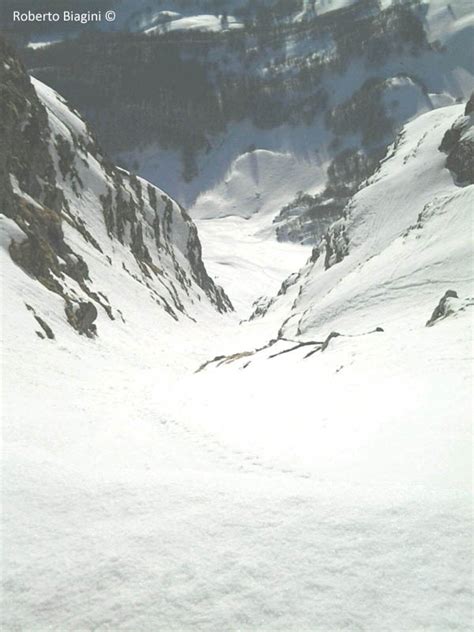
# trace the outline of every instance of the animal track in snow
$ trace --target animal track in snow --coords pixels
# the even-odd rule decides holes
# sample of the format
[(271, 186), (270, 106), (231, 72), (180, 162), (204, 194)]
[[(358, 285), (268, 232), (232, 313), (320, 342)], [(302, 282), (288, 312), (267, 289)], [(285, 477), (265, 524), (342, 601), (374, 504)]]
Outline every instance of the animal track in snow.
[(289, 467), (283, 467), (271, 462), (262, 460), (260, 456), (239, 448), (234, 448), (224, 443), (211, 433), (191, 427), (184, 422), (170, 419), (161, 422), (178, 441), (184, 441), (187, 446), (204, 453), (201, 462), (208, 462), (218, 468), (223, 466), (233, 472), (248, 474), (260, 473), (265, 476), (280, 475), (289, 476), (307, 480), (311, 478), (311, 473)]

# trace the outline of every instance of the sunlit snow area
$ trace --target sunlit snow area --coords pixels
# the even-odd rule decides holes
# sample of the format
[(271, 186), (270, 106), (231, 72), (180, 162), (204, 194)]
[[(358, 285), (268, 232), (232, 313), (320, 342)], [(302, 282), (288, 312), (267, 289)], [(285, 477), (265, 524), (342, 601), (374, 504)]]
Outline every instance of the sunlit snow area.
[[(12, 106), (3, 108), (7, 174), (0, 182), (4, 212), (0, 217), (2, 292), (2, 629), (6, 632), (161, 631), (192, 632), (467, 632), (472, 627), (472, 357), (474, 304), (472, 230), (474, 184), (459, 180), (442, 147), (449, 130), (453, 146), (472, 147), (474, 114), (446, 83), (431, 92), (394, 73), (383, 89), (387, 107), (398, 110), (400, 129), (377, 168), (350, 199), (343, 215), (326, 230), (324, 246), (276, 239), (274, 218), (299, 191), (320, 192), (331, 157), (323, 123), (256, 131), (249, 121), (234, 123), (226, 140), (201, 161), (199, 176), (187, 184), (180, 180), (176, 154), (153, 145), (127, 155), (143, 165), (139, 177), (111, 165), (82, 117), (51, 88), (28, 76), (9, 50), (2, 48), (1, 81)], [(170, 1), (174, 27), (217, 29), (215, 16), (190, 15)], [(431, 28), (449, 39), (439, 1), (430, 4)], [(461, 67), (456, 80), (467, 95), (474, 82)], [(459, 20), (472, 21), (467, 5), (459, 1)], [(350, 89), (336, 77), (333, 91)], [(463, 149), (460, 171), (472, 155)], [(422, 56), (412, 63), (426, 72)]]

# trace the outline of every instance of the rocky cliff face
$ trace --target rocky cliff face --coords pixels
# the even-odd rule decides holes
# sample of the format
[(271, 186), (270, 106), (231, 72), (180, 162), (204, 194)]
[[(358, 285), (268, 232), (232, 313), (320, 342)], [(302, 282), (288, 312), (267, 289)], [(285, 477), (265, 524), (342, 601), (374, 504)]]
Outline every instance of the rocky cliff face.
[(3, 232), (7, 235), (2, 241), (16, 265), (46, 289), (63, 299), (65, 320), (78, 332), (91, 337), (97, 334), (96, 318), (101, 314), (112, 320), (122, 316), (101, 287), (101, 274), (97, 269), (96, 261), (118, 270), (140, 284), (148, 296), (175, 320), (185, 316), (192, 318), (197, 303), (208, 303), (221, 313), (232, 309), (229, 299), (207, 274), (201, 258), (201, 247), (195, 226), (185, 211), (162, 191), (143, 180), (114, 166), (103, 153), (78, 113), (72, 111), (61, 97), (39, 82), (31, 80), (7, 43), (0, 40), (0, 137), (2, 150), (0, 154), (0, 194)]
[(447, 154), (446, 165), (455, 176), (458, 184), (462, 186), (474, 183), (474, 134), (473, 130), (474, 118), (474, 92), (465, 106), (464, 116), (459, 117), (452, 126), (446, 133), (439, 148), (441, 151)]

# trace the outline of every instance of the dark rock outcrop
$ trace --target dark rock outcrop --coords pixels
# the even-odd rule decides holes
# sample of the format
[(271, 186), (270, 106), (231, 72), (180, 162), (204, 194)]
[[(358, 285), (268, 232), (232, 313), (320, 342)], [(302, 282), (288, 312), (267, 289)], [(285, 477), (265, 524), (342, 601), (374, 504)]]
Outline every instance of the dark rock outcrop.
[(377, 169), (385, 152), (385, 148), (365, 150), (346, 149), (335, 156), (327, 170), (327, 185), (323, 192), (312, 195), (298, 191), (295, 199), (282, 208), (274, 220), (278, 240), (298, 242), (305, 244), (317, 245), (321, 240), (332, 223), (344, 215), (345, 207), (350, 199)]
[(447, 154), (446, 167), (454, 174), (456, 181), (459, 185), (474, 184), (474, 135), (473, 131), (474, 121), (474, 92), (466, 104), (464, 116), (460, 117), (445, 134), (439, 147), (439, 150)]
[(95, 321), (97, 319), (98, 313), (97, 309), (94, 303), (90, 302), (81, 302), (73, 303), (68, 301), (66, 305), (65, 310), (68, 321), (79, 333), (93, 338), (97, 332)]
[(446, 161), (446, 166), (454, 173), (459, 184), (474, 184), (474, 143), (469, 140), (463, 140), (461, 139), (449, 154)]
[(474, 113), (474, 93), (472, 93), (467, 103), (466, 104), (465, 111), (465, 115), (469, 115), (473, 113)]
[(345, 221), (341, 219), (330, 227), (324, 237), (323, 242), (325, 249), (325, 257), (324, 266), (326, 270), (333, 266), (333, 265), (342, 261), (346, 257), (349, 252), (349, 238), (346, 231)]
[(49, 149), (50, 133), (46, 110), (39, 100), (28, 76), (9, 45), (0, 37), (0, 142), (2, 149), (0, 153), (0, 189), (1, 211), (15, 222), (26, 236), (23, 242), (11, 241), (9, 251), (13, 261), (48, 289), (66, 298), (68, 293), (62, 281), (66, 275), (78, 283), (89, 294), (86, 282), (89, 277), (87, 264), (79, 254), (75, 253), (65, 241), (62, 225), (64, 213), (67, 209), (67, 203), (57, 181), (54, 165)]
[(447, 290), (444, 295), (440, 300), (438, 304), (434, 310), (430, 318), (426, 323), (426, 327), (430, 327), (440, 320), (445, 318), (455, 312), (452, 303), (452, 299), (458, 299), (458, 295), (456, 291), (452, 290)]

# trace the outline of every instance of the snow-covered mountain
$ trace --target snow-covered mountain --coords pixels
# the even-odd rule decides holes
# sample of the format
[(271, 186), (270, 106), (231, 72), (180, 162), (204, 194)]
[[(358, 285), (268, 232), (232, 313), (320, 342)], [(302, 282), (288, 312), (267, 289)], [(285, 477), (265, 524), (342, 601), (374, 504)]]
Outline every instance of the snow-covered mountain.
[(2, 43), (1, 79), (2, 83), (3, 166), (2, 181), (2, 254), (8, 271), (8, 290), (13, 290), (18, 310), (16, 317), (29, 323), (27, 329), (49, 339), (69, 324), (81, 334), (94, 336), (107, 328), (113, 336), (114, 329), (138, 317), (146, 304), (174, 320), (193, 319), (204, 309), (209, 308), (224, 312), (232, 308), (224, 292), (208, 276), (201, 258), (201, 247), (195, 226), (185, 211), (161, 190), (141, 179), (115, 167), (101, 151), (80, 115), (70, 109), (62, 98), (49, 88), (35, 80), (31, 81), (12, 52)]
[[(206, 262), (217, 280), (227, 284), (230, 298), (249, 311), (256, 296), (252, 289), (262, 282), (262, 263), (269, 268), (268, 283), (258, 294), (273, 293), (288, 274), (294, 272), (307, 256), (307, 249), (293, 249), (290, 244), (316, 245), (334, 220), (342, 216), (347, 203), (376, 169), (403, 125), (425, 112), (467, 100), (474, 87), (474, 71), (472, 50), (474, 14), (468, 1), (396, 2), (368, 0), (332, 2), (169, 2), (153, 4), (121, 2), (116, 7), (119, 19), (116, 33), (89, 35), (37, 50), (22, 51), (31, 73), (67, 96), (92, 121), (100, 139), (116, 161), (161, 187), (187, 208), (207, 243)], [(232, 289), (239, 281), (238, 269), (228, 265), (227, 255), (219, 244), (235, 239), (244, 244), (254, 243), (252, 258), (240, 261), (252, 279), (245, 299)], [(236, 27), (230, 29), (220, 22), (223, 14)], [(274, 246), (274, 241), (289, 242), (288, 247)], [(277, 251), (290, 255), (275, 258)]]
[[(342, 332), (348, 326), (351, 333), (377, 330), (378, 326), (384, 327), (386, 317), (401, 337), (405, 327), (423, 328), (429, 316), (446, 290), (453, 289), (460, 299), (451, 301), (450, 313), (465, 309), (472, 301), (472, 213), (474, 198), (474, 96), (467, 104), (448, 106), (422, 115), (404, 127), (377, 171), (347, 205), (342, 218), (331, 225), (302, 268), (284, 281), (278, 293), (266, 299), (261, 297), (250, 319), (268, 318), (281, 323), (272, 340), (271, 356), (278, 337), (325, 340), (332, 331)], [(283, 348), (293, 344), (281, 341)]]

